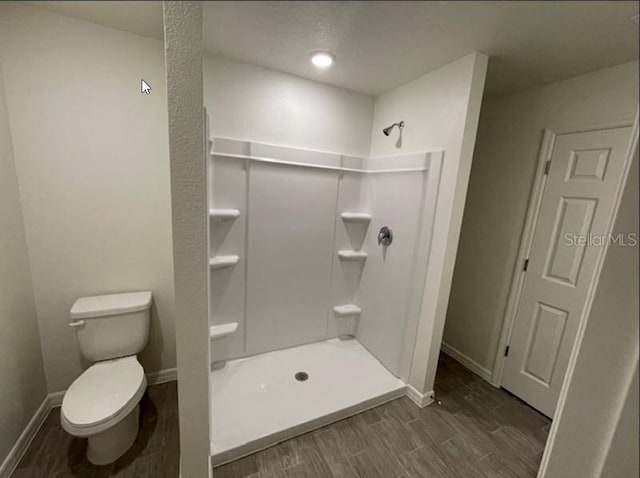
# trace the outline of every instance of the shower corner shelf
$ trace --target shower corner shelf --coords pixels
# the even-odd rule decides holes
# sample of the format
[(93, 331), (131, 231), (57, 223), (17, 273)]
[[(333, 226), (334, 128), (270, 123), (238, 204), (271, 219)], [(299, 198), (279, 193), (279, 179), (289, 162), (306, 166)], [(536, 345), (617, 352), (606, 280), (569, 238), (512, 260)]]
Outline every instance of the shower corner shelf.
[(358, 250), (359, 251), (353, 250), (339, 250), (338, 253), (339, 257), (344, 260), (356, 261), (359, 260), (365, 260), (368, 255), (366, 252)]
[(344, 222), (369, 222), (372, 218), (371, 214), (366, 213), (348, 212), (341, 213), (341, 217)]
[(238, 322), (232, 322), (218, 325), (210, 326), (210, 339), (213, 340), (224, 338), (233, 334), (237, 331), (238, 326)]
[(233, 266), (239, 262), (239, 256), (235, 255), (229, 255), (227, 256), (215, 256), (210, 259), (210, 265), (212, 269), (219, 269)]
[(361, 315), (361, 308), (354, 304), (347, 304), (343, 305), (337, 306), (333, 308), (335, 315), (342, 317)]
[(216, 221), (218, 221), (234, 219), (240, 216), (240, 211), (237, 209), (221, 209), (211, 208), (209, 212), (210, 217)]

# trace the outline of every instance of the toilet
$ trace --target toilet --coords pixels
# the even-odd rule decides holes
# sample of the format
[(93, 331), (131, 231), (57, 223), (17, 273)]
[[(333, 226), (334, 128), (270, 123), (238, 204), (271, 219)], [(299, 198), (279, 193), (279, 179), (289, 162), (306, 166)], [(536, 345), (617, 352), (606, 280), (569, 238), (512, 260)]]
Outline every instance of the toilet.
[(144, 370), (136, 356), (147, 345), (149, 333), (149, 318), (152, 296), (151, 292), (143, 291), (79, 298), (71, 308), (69, 325), (75, 329), (82, 355), (94, 363), (74, 381), (64, 395), (60, 415), (62, 427), (71, 435), (88, 439), (87, 457), (92, 464), (101, 465), (112, 463), (125, 453), (135, 441), (139, 426), (139, 404), (147, 385)]

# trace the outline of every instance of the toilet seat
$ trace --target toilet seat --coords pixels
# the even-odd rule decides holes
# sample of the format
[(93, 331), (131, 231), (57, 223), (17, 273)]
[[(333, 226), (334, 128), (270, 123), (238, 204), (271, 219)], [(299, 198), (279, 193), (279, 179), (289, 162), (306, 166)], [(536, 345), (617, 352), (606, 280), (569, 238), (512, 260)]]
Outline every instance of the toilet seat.
[(126, 417), (138, 404), (146, 388), (146, 380), (143, 369), (135, 355), (121, 358), (97, 362), (76, 379), (64, 395), (61, 411), (61, 422), (66, 431), (75, 436), (85, 437), (99, 433), (113, 426)]

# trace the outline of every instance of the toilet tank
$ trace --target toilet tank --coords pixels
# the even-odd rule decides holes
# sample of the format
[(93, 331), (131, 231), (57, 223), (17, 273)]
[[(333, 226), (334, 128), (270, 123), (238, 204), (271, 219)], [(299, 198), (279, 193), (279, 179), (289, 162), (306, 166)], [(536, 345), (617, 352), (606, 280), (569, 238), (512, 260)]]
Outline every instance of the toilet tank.
[(149, 333), (150, 311), (152, 296), (150, 291), (141, 291), (79, 298), (71, 308), (70, 315), (71, 319), (70, 324), (76, 331), (81, 352), (84, 357), (93, 362), (137, 354), (142, 351), (148, 342)]

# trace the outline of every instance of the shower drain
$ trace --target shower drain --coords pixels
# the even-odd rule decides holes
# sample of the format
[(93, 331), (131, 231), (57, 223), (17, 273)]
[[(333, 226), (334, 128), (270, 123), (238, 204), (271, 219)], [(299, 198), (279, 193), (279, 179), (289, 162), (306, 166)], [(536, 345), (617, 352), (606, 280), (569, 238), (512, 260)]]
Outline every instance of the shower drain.
[(294, 377), (295, 377), (296, 380), (302, 382), (306, 381), (309, 377), (308, 373), (301, 371), (302, 372), (297, 372)]

